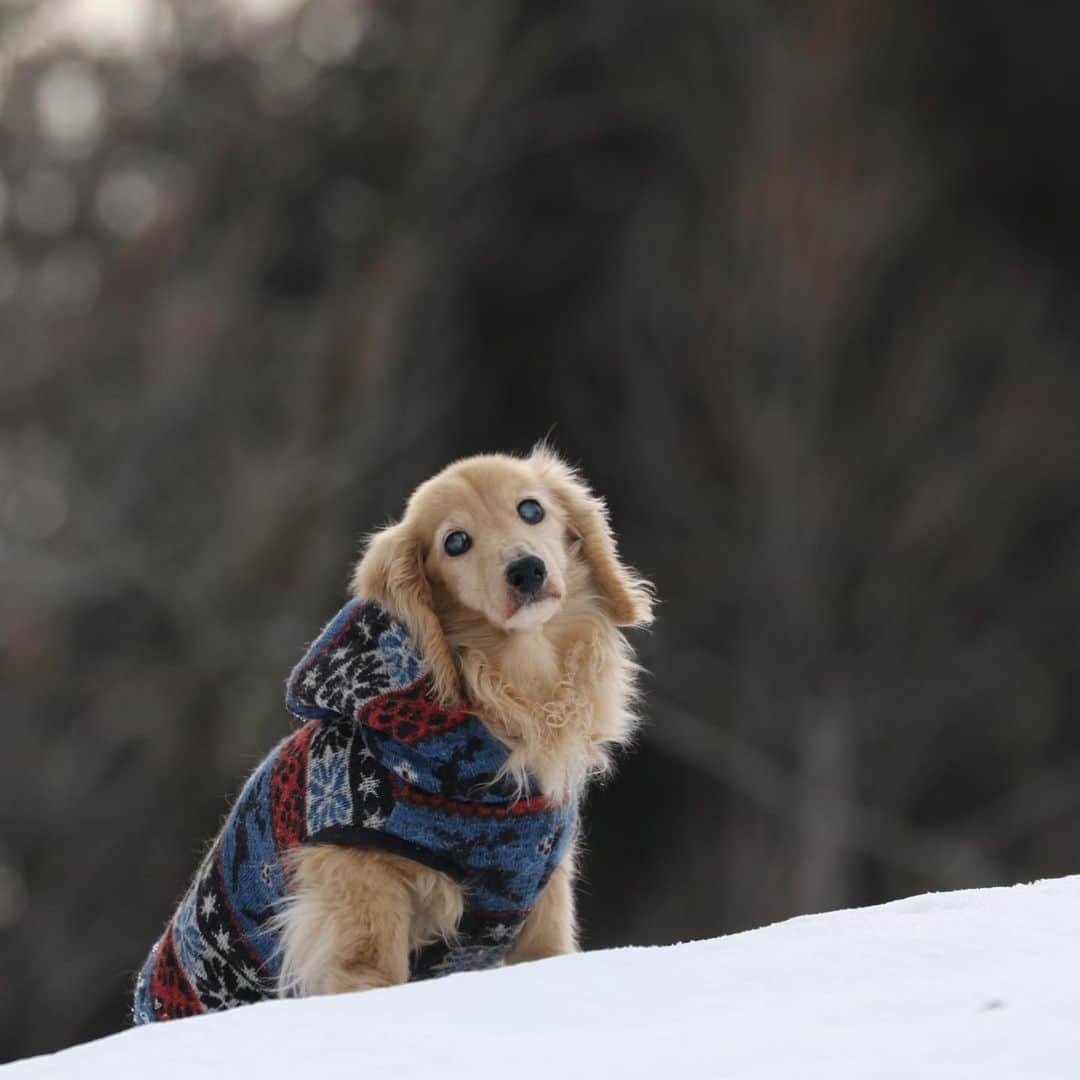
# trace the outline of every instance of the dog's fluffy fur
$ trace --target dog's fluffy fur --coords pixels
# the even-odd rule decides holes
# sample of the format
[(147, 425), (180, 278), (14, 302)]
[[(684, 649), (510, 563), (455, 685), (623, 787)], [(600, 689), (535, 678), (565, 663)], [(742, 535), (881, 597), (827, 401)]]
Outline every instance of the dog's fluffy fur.
[[(408, 628), (430, 664), (437, 695), (446, 706), (466, 704), (512, 752), (508, 768), (522, 784), (527, 774), (548, 795), (581, 790), (590, 776), (608, 769), (611, 750), (633, 735), (636, 665), (620, 627), (646, 624), (651, 620), (652, 587), (620, 562), (604, 505), (572, 470), (544, 445), (525, 458), (486, 454), (455, 463), (416, 490), (401, 521), (372, 536), (352, 582), (357, 595), (376, 600)], [(460, 886), (445, 875), (395, 855), (319, 844), (293, 853), (291, 900), (280, 917), (283, 957), (281, 992), (304, 994), (337, 992), (397, 984), (407, 980), (410, 952), (440, 937), (452, 939), (464, 906)], [(571, 853), (556, 871), (526, 923), (508, 961), (517, 962), (575, 951), (577, 943), (573, 890), (575, 856)], [(542, 591), (528, 602), (506, 584), (507, 564), (527, 554), (542, 557), (548, 573)], [(471, 537), (470, 550), (454, 558), (445, 552), (444, 539), (457, 529)], [(545, 518), (534, 525), (522, 520), (516, 507), (526, 498), (540, 501)]]

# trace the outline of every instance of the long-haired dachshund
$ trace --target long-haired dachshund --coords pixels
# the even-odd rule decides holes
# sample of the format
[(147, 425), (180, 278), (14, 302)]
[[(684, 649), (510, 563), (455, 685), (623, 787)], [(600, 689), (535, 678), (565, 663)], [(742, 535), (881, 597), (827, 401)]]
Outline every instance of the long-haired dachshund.
[(526, 458), (487, 454), (459, 461), (417, 488), (401, 520), (372, 536), (352, 580), (354, 599), (317, 640), (290, 679), (289, 706), (309, 723), (274, 752), (249, 780), (199, 874), (144, 968), (136, 995), (136, 1020), (169, 1018), (280, 994), (332, 993), (392, 985), (444, 971), (553, 956), (577, 949), (574, 897), (576, 807), (587, 780), (609, 768), (611, 751), (633, 734), (636, 664), (621, 629), (651, 620), (652, 588), (621, 562), (603, 503), (551, 449), (541, 445)]

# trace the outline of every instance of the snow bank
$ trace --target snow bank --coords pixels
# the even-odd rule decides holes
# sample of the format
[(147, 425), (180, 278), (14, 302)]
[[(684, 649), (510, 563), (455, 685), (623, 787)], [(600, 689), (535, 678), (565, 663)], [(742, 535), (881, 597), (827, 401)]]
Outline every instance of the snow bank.
[(562, 1078), (752, 1077), (756, 1080), (969, 1077), (981, 1079), (1080, 1078), (1080, 876), (1011, 888), (926, 895), (873, 908), (810, 916), (717, 940), (667, 947), (599, 952), (363, 994), (264, 1004), (215, 1015), (140, 1028), (50, 1056), (31, 1059), (0, 1069), (3, 1080), (121, 1080), (151, 1076), (157, 1080), (218, 1078), (391, 1077), (400, 1080), (451, 1076), (521, 1080)]

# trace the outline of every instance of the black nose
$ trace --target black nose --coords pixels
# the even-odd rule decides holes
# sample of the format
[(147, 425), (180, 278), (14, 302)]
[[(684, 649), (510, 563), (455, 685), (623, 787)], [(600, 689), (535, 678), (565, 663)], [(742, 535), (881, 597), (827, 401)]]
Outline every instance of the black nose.
[(517, 592), (525, 596), (535, 596), (543, 585), (546, 578), (546, 568), (544, 563), (538, 556), (530, 555), (518, 559), (509, 564), (506, 571), (506, 579), (509, 585)]

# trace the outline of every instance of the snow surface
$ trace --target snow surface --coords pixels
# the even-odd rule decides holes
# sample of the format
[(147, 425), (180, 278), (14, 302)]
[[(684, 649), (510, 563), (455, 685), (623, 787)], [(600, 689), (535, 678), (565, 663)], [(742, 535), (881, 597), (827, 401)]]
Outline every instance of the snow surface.
[(369, 1077), (527, 1080), (572, 1077), (665, 1080), (669, 1077), (752, 1078), (756, 1080), (970, 1077), (980, 1080), (1080, 1077), (1080, 876), (1016, 887), (926, 895), (871, 908), (804, 917), (726, 938), (662, 948), (631, 948), (592, 953), (354, 995), (260, 1004), (225, 1013), (139, 1028), (79, 1047), (0, 1068), (4, 1080), (88, 1080), (241, 1078)]

